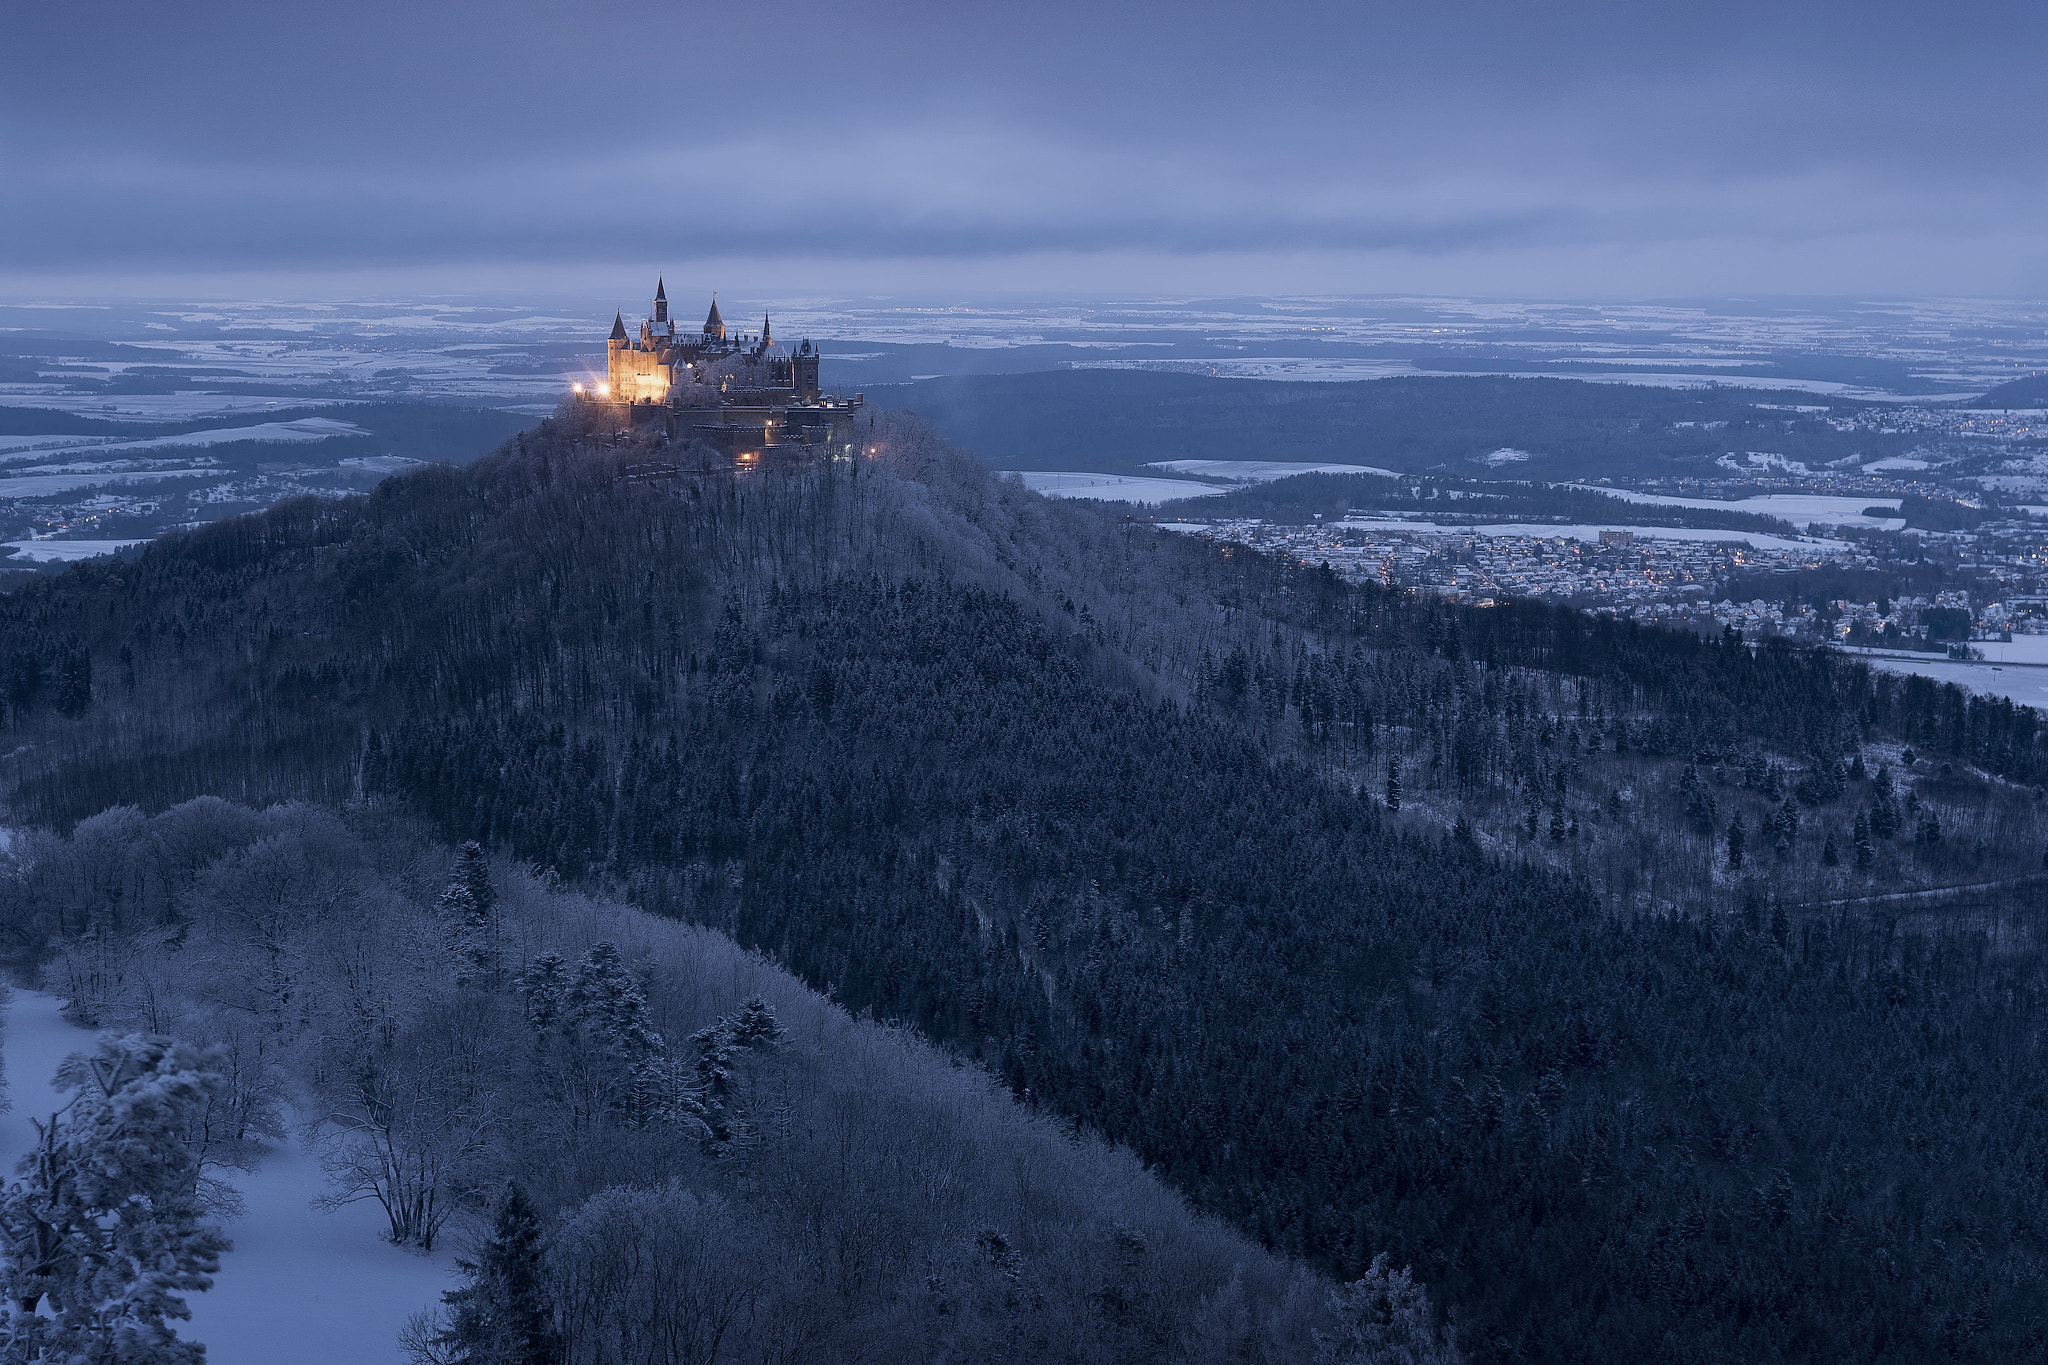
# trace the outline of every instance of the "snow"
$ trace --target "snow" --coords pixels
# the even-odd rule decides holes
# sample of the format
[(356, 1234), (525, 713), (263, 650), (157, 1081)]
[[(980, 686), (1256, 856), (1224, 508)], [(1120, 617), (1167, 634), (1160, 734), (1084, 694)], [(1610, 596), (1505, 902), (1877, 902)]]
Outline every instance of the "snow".
[[(1866, 660), (1871, 666), (1891, 672), (1920, 675), (1945, 683), (1953, 683), (1982, 695), (2007, 697), (2017, 703), (2048, 709), (2048, 667), (2019, 662), (2006, 664), (1987, 658), (1984, 662), (1950, 660), (1940, 655), (1920, 655), (1853, 648), (1844, 650)], [(1990, 654), (1996, 642), (1971, 645)]]
[(1050, 497), (1095, 499), (1144, 505), (1155, 505), (1176, 499), (1219, 495), (1231, 491), (1226, 487), (1189, 481), (1078, 472), (1009, 471), (1033, 490)]
[(1734, 501), (1723, 501), (1647, 493), (1587, 485), (1569, 485), (1586, 491), (1599, 492), (1630, 503), (1697, 510), (1734, 511), (1772, 516), (1800, 525), (1813, 523), (1895, 530), (1903, 526), (1903, 518), (1875, 518), (1863, 516), (1864, 509), (1878, 505), (1898, 510), (1902, 501), (1895, 497), (1852, 497), (1812, 494), (1767, 494)]
[(1177, 473), (1249, 483), (1271, 481), (1308, 473), (1355, 474), (1397, 477), (1394, 471), (1356, 464), (1243, 460), (1217, 460), (1188, 459), (1151, 462), (1147, 467)]
[(1934, 467), (1930, 461), (1922, 459), (1901, 456), (1882, 459), (1870, 462), (1862, 466), (1865, 472), (1892, 471), (1919, 471)]
[[(431, 1305), (457, 1281), (452, 1252), (438, 1252), (431, 1258), (400, 1250), (379, 1239), (384, 1217), (376, 1204), (354, 1204), (330, 1214), (317, 1213), (309, 1203), (325, 1186), (318, 1161), (294, 1140), (267, 1157), (259, 1173), (234, 1179), (247, 1201), (247, 1215), (226, 1226), (236, 1248), (224, 1256), (213, 1290), (187, 1297), (193, 1319), (178, 1327), (181, 1337), (206, 1343), (209, 1365), (395, 1365), (403, 1359), (395, 1338), (409, 1316)], [(49, 1081), (64, 1056), (89, 1046), (96, 1035), (63, 1020), (57, 996), (16, 989), (7, 1011), (4, 1033), (5, 1070), (13, 1109), (0, 1117), (0, 1152), (8, 1169), (35, 1141), (29, 1118), (51, 1114), (62, 1102)]]
[(147, 541), (138, 540), (40, 540), (0, 542), (1, 546), (17, 551), (8, 562), (15, 563), (71, 562), (113, 553)]
[(1508, 464), (1524, 462), (1531, 458), (1530, 453), (1511, 448), (1500, 448), (1484, 456), (1475, 457), (1476, 462), (1484, 464), (1491, 468), (1498, 468)]
[(67, 474), (26, 474), (0, 479), (0, 498), (42, 497), (100, 485), (135, 483), (185, 477), (219, 476), (227, 471), (215, 468), (173, 468), (141, 471), (100, 470), (95, 472)]

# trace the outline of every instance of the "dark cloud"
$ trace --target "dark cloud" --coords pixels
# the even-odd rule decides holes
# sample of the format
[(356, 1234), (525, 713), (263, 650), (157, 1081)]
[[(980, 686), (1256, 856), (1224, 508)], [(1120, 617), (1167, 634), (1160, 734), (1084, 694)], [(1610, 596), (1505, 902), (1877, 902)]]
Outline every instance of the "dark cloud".
[(0, 44), (0, 262), (13, 273), (374, 270), (378, 267), (804, 257), (852, 262), (987, 262), (992, 283), (1017, 286), (1019, 259), (1216, 260), (1255, 277), (1260, 257), (1314, 257), (1357, 287), (1389, 260), (1427, 261), (1435, 287), (1498, 287), (1526, 272), (1518, 292), (1556, 292), (1610, 279), (1636, 289), (1798, 288), (1818, 261), (1831, 288), (2006, 291), (2048, 288), (2048, 249), (2031, 243), (2048, 201), (2038, 64), (2048, 13), (2040, 4), (1565, 4), (1004, 6), (448, 3), (73, 5), (44, 0)]

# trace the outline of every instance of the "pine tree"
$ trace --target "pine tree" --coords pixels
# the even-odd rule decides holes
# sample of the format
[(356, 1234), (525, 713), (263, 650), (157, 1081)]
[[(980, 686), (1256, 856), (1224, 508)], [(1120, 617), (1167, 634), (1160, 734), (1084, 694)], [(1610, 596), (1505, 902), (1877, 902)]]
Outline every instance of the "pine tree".
[(1869, 871), (1874, 862), (1874, 848), (1871, 837), (1870, 823), (1866, 815), (1860, 812), (1856, 819), (1854, 831), (1855, 866), (1860, 871)]
[(1567, 827), (1564, 813), (1561, 806), (1553, 805), (1551, 812), (1549, 824), (1549, 837), (1553, 843), (1561, 843), (1567, 838)]
[(212, 1055), (147, 1034), (102, 1038), (92, 1054), (74, 1054), (58, 1069), (57, 1088), (76, 1097), (45, 1124), (38, 1121), (39, 1146), (20, 1163), (24, 1179), (0, 1194), (0, 1235), (6, 1242), (0, 1282), (8, 1316), (0, 1330), (0, 1359), (157, 1365), (198, 1365), (205, 1347), (179, 1339), (169, 1321), (190, 1316), (181, 1295), (209, 1289), (228, 1241), (218, 1228), (203, 1223), (198, 1194), (200, 1160), (194, 1129), (223, 1084)]
[(1401, 807), (1402, 788), (1398, 759), (1390, 759), (1387, 768), (1385, 795), (1387, 808), (1392, 811), (1399, 811)]
[(566, 1019), (571, 982), (565, 961), (559, 954), (548, 952), (537, 956), (515, 984), (524, 999), (526, 1020), (537, 1034), (544, 1034), (556, 1028)]
[(552, 1308), (542, 1263), (543, 1230), (538, 1213), (516, 1183), (509, 1183), (498, 1203), (492, 1234), (475, 1262), (457, 1262), (471, 1279), (466, 1286), (443, 1294), (453, 1319), (439, 1337), (447, 1365), (556, 1365), (563, 1357), (562, 1342), (554, 1328)]
[(1821, 860), (1824, 867), (1834, 867), (1838, 865), (1840, 860), (1837, 846), (1832, 834), (1830, 832), (1825, 839), (1821, 854)]
[(1740, 813), (1731, 818), (1726, 837), (1727, 862), (1730, 869), (1740, 869), (1743, 863), (1746, 834)]
[(463, 983), (496, 990), (502, 983), (503, 972), (496, 912), (497, 896), (490, 877), (487, 857), (476, 840), (462, 845), (454, 874), (439, 900), (439, 911), (452, 922), (458, 958), (457, 978)]

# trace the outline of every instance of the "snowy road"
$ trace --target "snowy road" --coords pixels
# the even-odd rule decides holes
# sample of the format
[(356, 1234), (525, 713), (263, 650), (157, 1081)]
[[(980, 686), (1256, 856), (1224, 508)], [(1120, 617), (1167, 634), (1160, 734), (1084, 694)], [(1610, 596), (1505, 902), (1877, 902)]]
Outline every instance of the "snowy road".
[[(271, 1154), (258, 1174), (235, 1180), (247, 1200), (248, 1214), (226, 1226), (236, 1248), (225, 1256), (213, 1290), (191, 1296), (192, 1322), (179, 1326), (180, 1336), (206, 1343), (208, 1365), (394, 1365), (402, 1359), (395, 1337), (409, 1315), (438, 1301), (439, 1292), (455, 1283), (452, 1251), (441, 1250), (431, 1258), (396, 1249), (378, 1237), (384, 1216), (375, 1204), (359, 1204), (325, 1215), (309, 1206), (324, 1184), (317, 1160), (294, 1142)], [(49, 1081), (62, 1057), (90, 1045), (95, 1035), (63, 1020), (56, 996), (16, 989), (7, 1011), (3, 1044), (11, 1110), (0, 1117), (0, 1148), (10, 1180), (14, 1161), (34, 1143), (30, 1117), (48, 1115), (62, 1103)]]

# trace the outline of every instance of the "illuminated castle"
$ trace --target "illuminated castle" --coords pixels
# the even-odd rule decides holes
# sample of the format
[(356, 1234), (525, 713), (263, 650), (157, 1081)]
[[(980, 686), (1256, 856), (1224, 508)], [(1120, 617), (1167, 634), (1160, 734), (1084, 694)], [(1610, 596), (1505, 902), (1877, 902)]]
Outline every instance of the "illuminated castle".
[(630, 335), (620, 312), (608, 339), (607, 380), (598, 397), (627, 429), (661, 424), (669, 439), (704, 441), (740, 462), (755, 461), (771, 450), (851, 455), (855, 417), (865, 404), (863, 394), (847, 399), (824, 395), (819, 384), (819, 354), (807, 338), (793, 354), (773, 342), (768, 318), (757, 338), (728, 333), (714, 298), (700, 331), (679, 333), (670, 316), (664, 281), (658, 281), (651, 316), (642, 320), (637, 337)]

